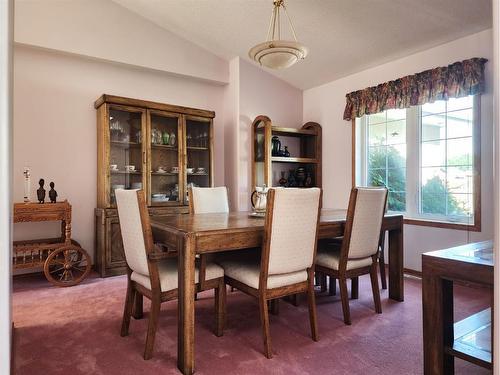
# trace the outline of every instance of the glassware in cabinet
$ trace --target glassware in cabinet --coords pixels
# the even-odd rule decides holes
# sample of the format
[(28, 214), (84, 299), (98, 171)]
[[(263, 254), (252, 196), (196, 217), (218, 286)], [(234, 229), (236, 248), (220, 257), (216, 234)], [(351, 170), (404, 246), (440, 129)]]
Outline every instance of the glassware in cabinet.
[(179, 168), (180, 153), (179, 140), (182, 139), (181, 135), (180, 116), (158, 111), (150, 111), (149, 116), (150, 149), (148, 185), (149, 187), (149, 198), (152, 206), (172, 205), (178, 204), (180, 195), (180, 176), (182, 175)]
[(187, 185), (187, 189), (190, 187), (209, 187), (213, 185), (212, 177), (212, 123), (210, 119), (186, 116), (185, 121), (186, 162), (185, 169)]
[(143, 189), (143, 149), (142, 145), (143, 137), (143, 111), (132, 111), (118, 107), (111, 107), (109, 110), (109, 171), (110, 180), (109, 187), (109, 201), (113, 206), (115, 203), (115, 189)]

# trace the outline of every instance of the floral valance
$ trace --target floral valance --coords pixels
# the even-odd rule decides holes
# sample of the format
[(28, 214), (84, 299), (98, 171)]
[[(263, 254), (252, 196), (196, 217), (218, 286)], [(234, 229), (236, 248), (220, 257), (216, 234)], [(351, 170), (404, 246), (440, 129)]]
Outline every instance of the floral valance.
[(446, 67), (440, 67), (404, 77), (374, 86), (346, 94), (346, 105), (344, 113), (344, 120), (350, 120), (364, 115), (377, 113), (388, 109), (401, 108), (407, 108), (411, 106), (424, 104), (438, 100), (446, 100), (484, 92), (484, 66), (488, 59), (484, 58), (473, 58), (460, 62), (456, 62)]

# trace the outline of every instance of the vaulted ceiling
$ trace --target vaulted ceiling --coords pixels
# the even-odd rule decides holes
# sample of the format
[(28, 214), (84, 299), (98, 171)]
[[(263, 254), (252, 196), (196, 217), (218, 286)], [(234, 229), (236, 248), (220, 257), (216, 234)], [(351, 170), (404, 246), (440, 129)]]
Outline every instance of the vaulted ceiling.
[[(492, 4), (490, 0), (287, 0), (286, 5), (295, 27), (299, 41), (310, 49), (307, 59), (286, 70), (270, 72), (300, 89), (307, 89), (374, 66), (492, 27)], [(272, 8), (272, 0), (112, 0), (162, 27), (226, 59), (238, 57), (249, 60), (248, 51), (252, 46), (265, 40)]]

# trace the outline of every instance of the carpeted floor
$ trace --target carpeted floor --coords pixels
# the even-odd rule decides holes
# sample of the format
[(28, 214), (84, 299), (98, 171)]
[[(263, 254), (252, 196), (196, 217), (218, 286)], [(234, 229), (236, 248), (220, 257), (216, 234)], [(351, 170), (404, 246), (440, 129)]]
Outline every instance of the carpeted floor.
[[(405, 303), (398, 303), (387, 299), (387, 291), (382, 291), (383, 315), (374, 314), (369, 278), (362, 277), (360, 283), (360, 299), (351, 302), (352, 327), (343, 325), (340, 297), (320, 293), (317, 297), (320, 342), (313, 342), (310, 338), (307, 304), (303, 303), (297, 308), (282, 302), (279, 316), (270, 316), (270, 321), (274, 358), (268, 361), (262, 353), (262, 341), (258, 306), (255, 300), (239, 292), (228, 293), (227, 308), (227, 326), (223, 337), (217, 338), (212, 334), (213, 320), (213, 300), (210, 292), (204, 292), (196, 303), (196, 371), (200, 374), (396, 374), (422, 374), (422, 361), (421, 282), (417, 279), (405, 278)], [(176, 374), (177, 327), (176, 325), (176, 301), (163, 304), (153, 359), (148, 361), (142, 359), (145, 341), (148, 301), (145, 307), (145, 319), (131, 322), (130, 336), (122, 338), (119, 334), (126, 284), (125, 277), (101, 279), (94, 275), (80, 285), (70, 288), (58, 288), (51, 286), (40, 274), (15, 279), (13, 301), (15, 332), (15, 362), (16, 374)], [(487, 306), (489, 298), (481, 291), (456, 287), (456, 319), (460, 319)], [(487, 374), (488, 372), (457, 359), (457, 374)]]

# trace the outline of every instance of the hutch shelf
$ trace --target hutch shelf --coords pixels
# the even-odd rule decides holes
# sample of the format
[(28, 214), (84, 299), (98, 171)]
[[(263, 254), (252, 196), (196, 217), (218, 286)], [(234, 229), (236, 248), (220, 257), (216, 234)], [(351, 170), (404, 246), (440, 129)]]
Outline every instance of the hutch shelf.
[(94, 104), (97, 111), (97, 139), (98, 143), (97, 168), (96, 249), (97, 249), (96, 268), (102, 277), (124, 274), (126, 270), (123, 248), (114, 193), (114, 189), (142, 189), (146, 192), (150, 215), (155, 216), (164, 216), (188, 212), (188, 186), (213, 187), (213, 120), (215, 113), (210, 111), (103, 94)]
[(308, 122), (300, 128), (288, 128), (275, 126), (269, 117), (261, 115), (255, 118), (252, 125), (253, 148), (252, 153), (253, 166), (252, 171), (252, 187), (265, 185), (269, 187), (277, 186), (292, 187), (322, 187), (321, 165), (322, 161), (321, 150), (322, 142), (321, 138), (322, 132), (321, 126), (314, 122)]

